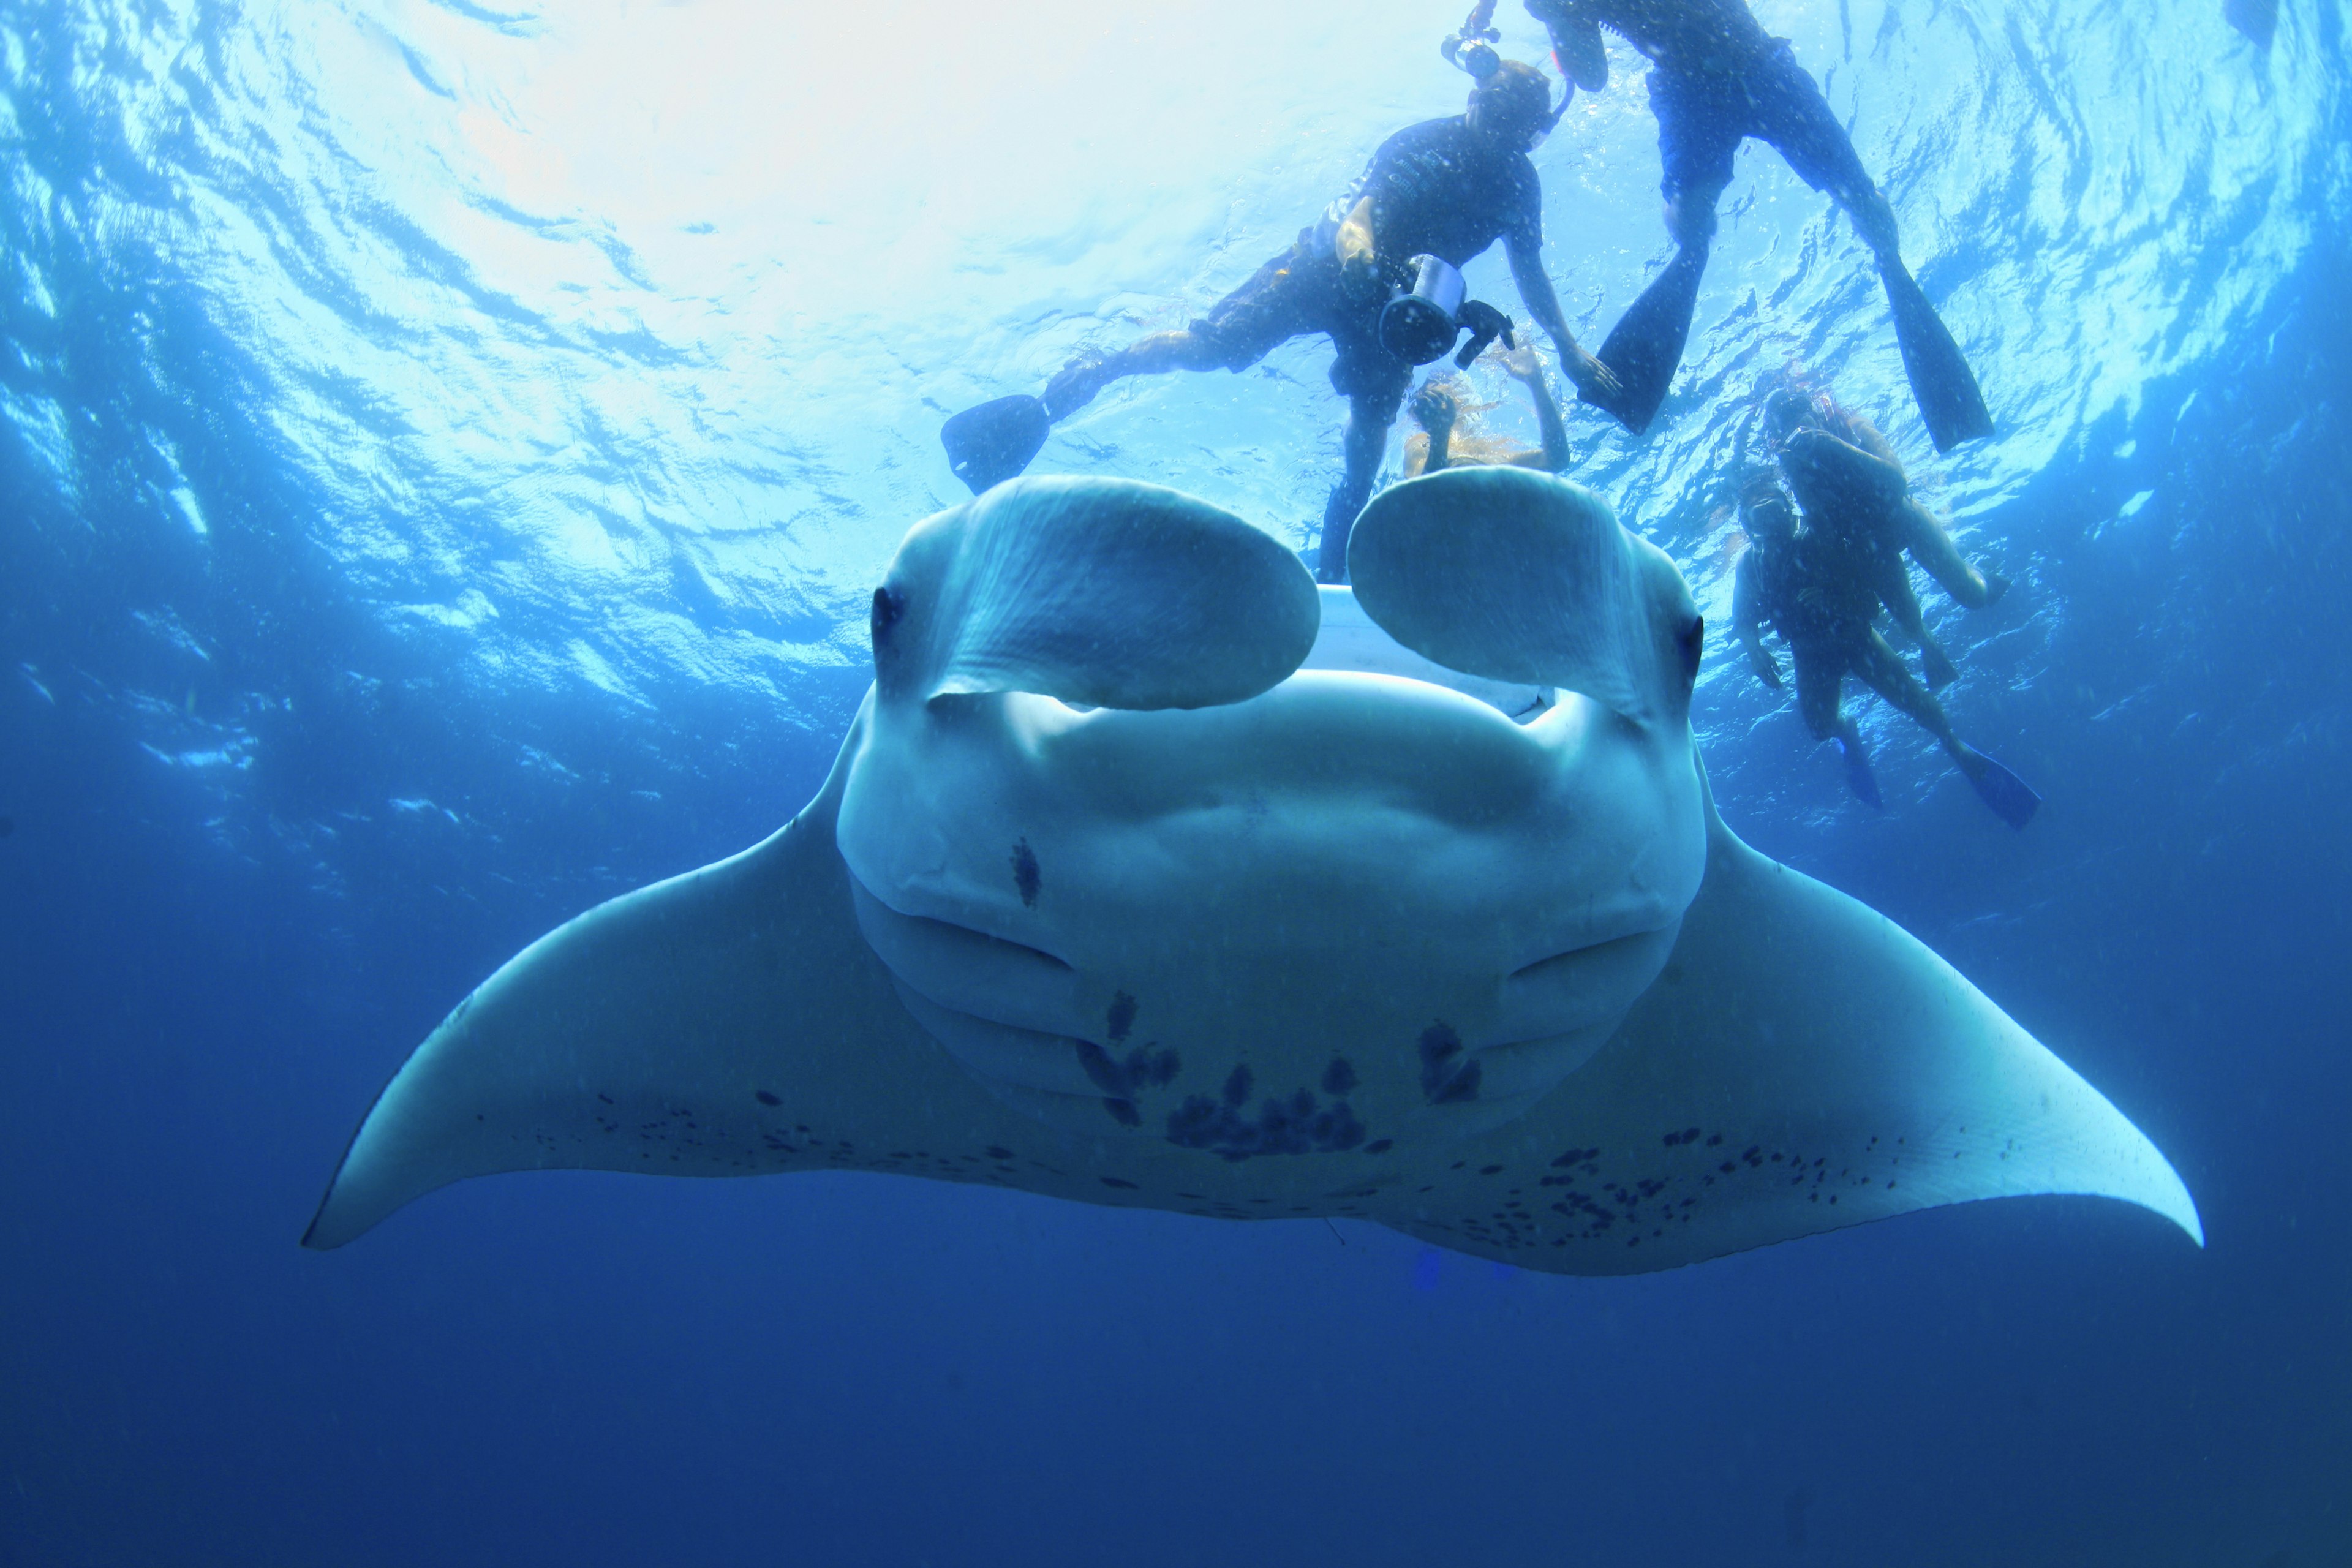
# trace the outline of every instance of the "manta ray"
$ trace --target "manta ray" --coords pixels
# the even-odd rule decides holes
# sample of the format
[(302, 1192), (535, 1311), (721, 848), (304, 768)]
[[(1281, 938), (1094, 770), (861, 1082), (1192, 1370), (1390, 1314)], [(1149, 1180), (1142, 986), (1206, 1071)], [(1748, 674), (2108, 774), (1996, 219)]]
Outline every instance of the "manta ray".
[(478, 986), (411, 1056), (363, 1119), (304, 1241), (339, 1247), (420, 1194), (467, 1176), (560, 1167), (727, 1177), (830, 1168), (885, 1172), (1229, 1219), (1356, 1216), (1476, 1257), (1569, 1275), (1649, 1271), (1936, 1205), (2001, 1196), (2088, 1193), (2146, 1206), (2203, 1243), (2191, 1196), (2157, 1148), (2104, 1098), (1918, 941), (1861, 904), (1748, 848), (1719, 818), (1690, 728), (1704, 626), (1680, 571), (1586, 489), (1523, 469), (1450, 469), (1384, 491), (1355, 526), (1349, 587), (1317, 587), (1294, 554), (1245, 521), (1167, 488), (1102, 479), (1016, 479), (912, 528), (871, 602), (875, 678), (821, 793), (787, 826), (751, 849), (595, 907), (529, 947)]

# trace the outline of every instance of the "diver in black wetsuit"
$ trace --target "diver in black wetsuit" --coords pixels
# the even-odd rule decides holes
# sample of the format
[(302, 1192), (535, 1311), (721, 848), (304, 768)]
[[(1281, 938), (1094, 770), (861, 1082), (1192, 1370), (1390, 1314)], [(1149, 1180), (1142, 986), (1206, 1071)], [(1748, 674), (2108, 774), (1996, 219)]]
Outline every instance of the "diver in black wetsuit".
[(2004, 577), (1969, 563), (1939, 521), (1910, 492), (1908, 478), (1889, 442), (1872, 424), (1824, 395), (1784, 388), (1767, 397), (1762, 409), (1765, 436), (1809, 528), (1843, 542), (1869, 577), (1896, 624), (1922, 650), (1930, 691), (1948, 683), (1958, 672), (1926, 624), (1903, 557), (1907, 553), (1964, 608), (1982, 610), (1999, 600), (2010, 585)]
[(1381, 342), (1381, 311), (1396, 289), (1412, 285), (1414, 258), (1432, 255), (1458, 268), (1501, 238), (1527, 310), (1553, 339), (1568, 378), (1592, 396), (1614, 396), (1616, 378), (1575, 342), (1541, 265), (1541, 185), (1527, 153), (1556, 120), (1547, 77), (1519, 61), (1505, 61), (1477, 83), (1465, 115), (1421, 122), (1387, 139), (1354, 186), (1289, 248), (1183, 330), (1151, 334), (1110, 355), (1081, 355), (1050, 380), (1041, 398), (1009, 397), (959, 414), (942, 433), (952, 467), (977, 491), (1021, 471), (1043, 443), (1049, 423), (1069, 416), (1118, 377), (1179, 370), (1245, 369), (1288, 339), (1319, 331), (1334, 342), (1331, 384), (1349, 400), (1345, 475), (1329, 495), (1317, 574), (1325, 582), (1343, 581), (1349, 530), (1368, 496), (1414, 367)]
[(1843, 681), (1849, 670), (1933, 734), (1987, 805), (2013, 827), (2023, 828), (2041, 804), (2038, 795), (1999, 762), (1960, 741), (1934, 695), (1909, 671), (1874, 625), (1883, 603), (1876, 563), (1850, 540), (1817, 528), (1809, 515), (1802, 522), (1770, 470), (1756, 470), (1741, 483), (1740, 517), (1749, 542), (1736, 569), (1733, 606), (1734, 626), (1759, 679), (1778, 691), (1784, 684), (1778, 662), (1761, 640), (1767, 623), (1780, 633), (1794, 663), (1798, 710), (1815, 738), (1838, 742), (1852, 792), (1874, 807), (1883, 804), (1858, 729), (1843, 709)]
[(1751, 135), (1773, 145), (1800, 177), (1840, 204), (1876, 258), (1915, 396), (1937, 449), (1992, 433), (1991, 420), (1966, 361), (1900, 259), (1895, 219), (1811, 79), (1797, 65), (1788, 41), (1768, 36), (1741, 0), (1526, 0), (1527, 8), (1549, 32), (1559, 68), (1576, 87), (1597, 93), (1609, 79), (1601, 28), (1615, 32), (1653, 62), (1648, 91), (1659, 127), (1666, 224), (1678, 247), (1675, 259), (1626, 312), (1599, 354), (1622, 383), (1622, 395), (1584, 395), (1638, 434), (1653, 420), (1679, 363), (1715, 228), (1717, 199), (1731, 177), (1734, 153)]

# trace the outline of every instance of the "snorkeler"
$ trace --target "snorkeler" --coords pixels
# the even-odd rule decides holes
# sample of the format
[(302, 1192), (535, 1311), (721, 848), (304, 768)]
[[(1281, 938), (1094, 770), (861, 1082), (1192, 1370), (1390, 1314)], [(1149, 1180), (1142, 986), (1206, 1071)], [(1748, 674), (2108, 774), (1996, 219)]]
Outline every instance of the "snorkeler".
[(1448, 274), (1454, 300), (1443, 320), (1450, 347), (1456, 312), (1467, 325), (1475, 310), (1505, 326), (1493, 308), (1460, 300), (1458, 269), (1501, 237), (1526, 309), (1553, 339), (1569, 378), (1591, 396), (1610, 400), (1620, 391), (1611, 372), (1576, 343), (1541, 263), (1541, 191), (1528, 152), (1558, 120), (1547, 77), (1519, 61), (1498, 61), (1477, 81), (1464, 115), (1420, 122), (1387, 139), (1352, 188), (1286, 251), (1182, 330), (1154, 333), (1108, 355), (1080, 354), (1050, 380), (1041, 397), (1010, 396), (958, 414), (941, 432), (953, 469), (977, 492), (1020, 472), (1041, 448), (1050, 424), (1072, 415), (1117, 378), (1179, 370), (1245, 369), (1292, 337), (1328, 334), (1337, 351), (1330, 383), (1349, 402), (1345, 475), (1330, 494), (1324, 519), (1317, 575), (1328, 584), (1344, 580), (1348, 535), (1372, 484), (1415, 364), (1441, 355), (1441, 346), (1412, 361), (1396, 351), (1391, 306), (1416, 297), (1432, 258)]
[(1983, 609), (1996, 602), (2010, 586), (2004, 576), (1979, 570), (1963, 558), (1942, 524), (1910, 494), (1907, 477), (1886, 437), (1867, 421), (1824, 396), (1785, 388), (1769, 395), (1763, 406), (1764, 434), (1810, 530), (1849, 557), (1853, 573), (1871, 583), (1899, 628), (1921, 647), (1931, 691), (1949, 683), (1958, 671), (1927, 626), (1904, 559), (1906, 552), (1965, 609)]
[(1431, 377), (1414, 394), (1408, 407), (1422, 432), (1406, 438), (1402, 471), (1406, 479), (1463, 466), (1514, 466), (1559, 474), (1572, 465), (1565, 425), (1559, 407), (1545, 381), (1542, 362), (1533, 349), (1523, 347), (1492, 354), (1507, 374), (1526, 386), (1536, 407), (1542, 441), (1540, 448), (1526, 448), (1478, 433), (1460, 429), (1470, 410), (1465, 406), (1461, 384), (1451, 377)]
[(1558, 66), (1576, 88), (1598, 93), (1609, 79), (1602, 26), (1617, 33), (1653, 63), (1648, 93), (1658, 121), (1666, 226), (1678, 247), (1675, 258), (1626, 311), (1599, 353), (1621, 383), (1619, 391), (1580, 383), (1584, 401), (1603, 408), (1638, 435), (1654, 419), (1681, 358), (1716, 226), (1716, 203), (1732, 175), (1734, 155), (1743, 138), (1754, 136), (1774, 146), (1801, 178), (1838, 203), (1875, 256), (1910, 384), (1937, 450), (1992, 433), (1991, 418), (1964, 357), (1900, 258), (1895, 218), (1811, 78), (1798, 66), (1788, 41), (1767, 35), (1742, 0), (1526, 0), (1527, 8), (1549, 32)]
[(1785, 686), (1778, 661), (1761, 641), (1769, 622), (1786, 642), (1794, 666), (1798, 710), (1815, 738), (1838, 742), (1852, 793), (1874, 807), (1884, 805), (1858, 729), (1843, 706), (1843, 679), (1850, 671), (1933, 734), (1989, 807), (2014, 828), (2023, 828), (2040, 805), (2040, 797), (2005, 766), (1958, 739), (1937, 700), (1906, 667), (1874, 626), (1881, 603), (1880, 590), (1864, 563), (1841, 542), (1816, 530), (1809, 517), (1801, 526), (1796, 511), (1769, 469), (1748, 474), (1740, 489), (1741, 520), (1749, 542), (1736, 568), (1733, 606), (1734, 626), (1759, 679), (1777, 691)]

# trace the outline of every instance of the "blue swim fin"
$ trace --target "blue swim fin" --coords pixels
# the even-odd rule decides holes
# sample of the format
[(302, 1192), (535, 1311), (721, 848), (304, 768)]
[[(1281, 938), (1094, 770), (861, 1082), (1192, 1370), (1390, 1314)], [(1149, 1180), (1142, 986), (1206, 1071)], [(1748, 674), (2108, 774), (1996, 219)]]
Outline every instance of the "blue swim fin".
[(1993, 435), (1993, 423), (1978, 384), (1958, 346), (1912, 276), (1898, 259), (1889, 258), (1881, 262), (1880, 271), (1909, 383), (1936, 448), (1941, 453), (1964, 441)]
[(1052, 424), (1044, 402), (1032, 395), (1013, 395), (977, 405), (950, 417), (940, 434), (953, 472), (977, 495), (1021, 473), (1044, 446)]
[(1684, 247), (1622, 316), (1596, 355), (1619, 378), (1621, 393), (1605, 400), (1580, 392), (1580, 400), (1611, 414), (1635, 436), (1646, 430), (1662, 405), (1682, 357), (1707, 257), (1706, 250)]
[(1866, 751), (1857, 742), (1840, 737), (1836, 741), (1843, 761), (1847, 781), (1853, 795), (1874, 809), (1884, 809), (1884, 804)]
[(1979, 751), (1974, 752), (1982, 767), (1969, 780), (1983, 802), (2013, 828), (2021, 830), (2035, 814), (2042, 801), (2038, 794), (2002, 764)]

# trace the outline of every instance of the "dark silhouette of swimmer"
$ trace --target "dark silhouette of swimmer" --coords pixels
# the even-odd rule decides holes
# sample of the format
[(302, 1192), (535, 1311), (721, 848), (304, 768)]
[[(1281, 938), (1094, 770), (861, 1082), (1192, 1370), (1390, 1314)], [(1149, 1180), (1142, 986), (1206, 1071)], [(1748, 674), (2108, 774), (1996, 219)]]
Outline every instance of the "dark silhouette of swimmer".
[(1681, 357), (1716, 226), (1717, 201), (1732, 175), (1734, 153), (1750, 135), (1775, 146), (1799, 177), (1839, 204), (1875, 257), (1914, 395), (1938, 450), (1993, 432), (1990, 414), (1964, 358), (1901, 259), (1895, 216), (1812, 79), (1797, 65), (1788, 40), (1769, 37), (1741, 0), (1526, 0), (1528, 11), (1548, 27), (1559, 68), (1577, 88), (1598, 93), (1609, 80), (1601, 28), (1615, 32), (1652, 62), (1648, 95), (1658, 121), (1666, 226), (1677, 246), (1676, 257), (1624, 314), (1598, 356), (1618, 375), (1622, 392), (1583, 386), (1583, 396), (1639, 434), (1652, 423)]
[(1414, 365), (1383, 344), (1381, 315), (1393, 294), (1414, 284), (1416, 258), (1433, 255), (1457, 269), (1501, 238), (1527, 310), (1553, 340), (1569, 379), (1598, 397), (1616, 395), (1615, 377), (1572, 337), (1541, 263), (1541, 184), (1528, 153), (1557, 120), (1548, 77), (1519, 61), (1501, 61), (1476, 83), (1464, 115), (1423, 121), (1388, 138), (1352, 188), (1290, 247), (1184, 329), (1151, 334), (1109, 355), (1082, 354), (1050, 380), (1041, 398), (1008, 397), (957, 415), (941, 433), (953, 468), (977, 491), (1021, 471), (1043, 444), (1048, 424), (1071, 415), (1117, 378), (1181, 370), (1246, 369), (1289, 339), (1318, 332), (1329, 337), (1336, 352), (1329, 380), (1350, 405), (1345, 440), (1346, 470), (1326, 507), (1317, 574), (1326, 583), (1344, 580), (1348, 535), (1376, 477), (1391, 427), (1412, 381)]
[(1784, 388), (1766, 398), (1762, 415), (1766, 438), (1808, 526), (1822, 536), (1824, 548), (1840, 548), (1851, 563), (1844, 569), (1873, 584), (1898, 627), (1921, 647), (1930, 689), (1941, 689), (1958, 674), (1947, 653), (1927, 626), (1904, 560), (1906, 552), (1964, 608), (1983, 609), (1997, 601), (2010, 585), (1999, 574), (1982, 572), (1966, 561), (1938, 521), (1910, 493), (1907, 477), (1887, 439), (1873, 425), (1822, 395)]
[(1749, 542), (1736, 569), (1733, 610), (1734, 626), (1759, 678), (1777, 691), (1785, 683), (1778, 662), (1762, 640), (1767, 624), (1778, 631), (1789, 648), (1795, 671), (1797, 707), (1814, 737), (1838, 742), (1853, 793), (1874, 807), (1883, 804), (1858, 728), (1843, 708), (1843, 679), (1850, 671), (1933, 734), (1987, 805), (2013, 827), (2023, 828), (2040, 805), (2039, 797), (2002, 764), (1960, 740), (1935, 696), (1907, 669), (1874, 625), (1883, 603), (1877, 575), (1843, 542), (1826, 536), (1799, 514), (1771, 471), (1759, 468), (1742, 479), (1739, 511)]
[(1524, 347), (1493, 355), (1505, 371), (1527, 388), (1536, 407), (1542, 441), (1539, 448), (1528, 448), (1462, 427), (1475, 411), (1464, 402), (1464, 387), (1452, 377), (1431, 378), (1414, 393), (1408, 408), (1422, 432), (1406, 437), (1402, 476), (1409, 479), (1458, 466), (1517, 466), (1552, 474), (1563, 471), (1572, 464), (1562, 412), (1544, 379), (1542, 362), (1532, 349)]

